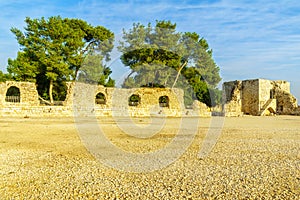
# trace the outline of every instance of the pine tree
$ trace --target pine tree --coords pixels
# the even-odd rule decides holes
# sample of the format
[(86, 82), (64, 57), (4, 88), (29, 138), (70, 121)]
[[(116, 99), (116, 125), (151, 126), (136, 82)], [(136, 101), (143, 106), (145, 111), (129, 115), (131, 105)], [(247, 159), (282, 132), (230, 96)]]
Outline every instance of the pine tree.
[(118, 48), (122, 53), (121, 59), (124, 65), (130, 68), (131, 72), (123, 83), (123, 87), (138, 87), (142, 86), (155, 87), (178, 87), (184, 89), (185, 93), (185, 100), (186, 104), (191, 104), (194, 99), (198, 99), (210, 106), (217, 104), (218, 97), (211, 101), (210, 92), (218, 93), (216, 86), (220, 81), (219, 68), (214, 61), (212, 57), (212, 52), (206, 40), (195, 33), (188, 32), (182, 33), (176, 31), (176, 25), (168, 21), (157, 21), (155, 27), (152, 27), (150, 23), (146, 26), (138, 23), (133, 25), (133, 28), (128, 31), (123, 30), (123, 40)]
[(26, 25), (24, 34), (17, 28), (11, 28), (12, 33), (15, 34), (17, 40), (21, 48), (15, 60), (9, 59), (8, 64), (8, 72), (17, 80), (32, 81), (37, 82), (39, 94), (45, 97), (49, 97), (51, 104), (53, 103), (53, 89), (56, 85), (59, 91), (59, 86), (63, 85), (64, 81), (76, 80), (86, 56), (91, 52), (96, 52), (102, 55), (101, 59), (109, 60), (109, 54), (113, 47), (113, 42), (114, 34), (107, 29), (101, 26), (92, 26), (83, 20), (63, 18), (58, 16), (47, 19), (43, 18), (39, 19), (31, 19), (28, 17), (25, 19)]

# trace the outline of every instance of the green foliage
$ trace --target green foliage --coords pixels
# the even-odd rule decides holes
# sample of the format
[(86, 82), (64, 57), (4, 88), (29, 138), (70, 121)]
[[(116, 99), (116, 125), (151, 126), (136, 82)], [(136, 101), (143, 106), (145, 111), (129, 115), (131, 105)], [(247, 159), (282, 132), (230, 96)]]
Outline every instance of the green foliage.
[(132, 77), (127, 77), (124, 81), (122, 85), (122, 88), (135, 88), (136, 86), (135, 79)]
[(115, 85), (115, 80), (114, 80), (110, 77), (109, 77), (105, 85), (103, 86), (108, 87), (114, 87)]
[(33, 60), (33, 54), (28, 52), (18, 52), (17, 58), (14, 60), (10, 59), (9, 57), (8, 62), (7, 70), (14, 80), (19, 81), (24, 81), (35, 82), (36, 80), (36, 76), (38, 71), (37, 67), (32, 64), (31, 65), (31, 60)]
[[(8, 59), (8, 72), (13, 76), (15, 80), (32, 81), (38, 84), (39, 93), (45, 97), (49, 97), (51, 102), (55, 98), (60, 98), (66, 96), (58, 89), (63, 82), (76, 79), (86, 56), (91, 52), (96, 52), (102, 56), (101, 59), (109, 60), (109, 54), (113, 47), (113, 42), (114, 34), (102, 26), (92, 26), (83, 20), (63, 18), (57, 16), (46, 19), (42, 17), (41, 19), (30, 19), (28, 16), (25, 20), (26, 25), (24, 34), (20, 30), (16, 28), (11, 29), (21, 47), (16, 60)], [(52, 88), (57, 91), (52, 92)], [(44, 94), (48, 91), (48, 95)]]
[(118, 48), (123, 53), (121, 57), (123, 64), (131, 69), (131, 74), (123, 81), (123, 87), (128, 88), (144, 86), (153, 87), (153, 86), (166, 87), (174, 87), (182, 88), (185, 92), (184, 97), (186, 105), (191, 105), (194, 99), (200, 100), (210, 106), (217, 104), (218, 98), (210, 98), (211, 90), (216, 97), (216, 86), (220, 81), (219, 68), (215, 63), (212, 57), (212, 52), (206, 40), (200, 37), (197, 33), (193, 32), (180, 33), (176, 31), (176, 25), (168, 21), (156, 21), (155, 27), (151, 27), (150, 22), (147, 27), (139, 23), (133, 24), (133, 28), (128, 31), (123, 30), (123, 40)]
[(103, 57), (101, 54), (97, 54), (92, 52), (86, 56), (81, 68), (80, 71), (78, 78), (79, 81), (94, 84), (98, 84), (103, 85), (109, 87), (114, 87), (115, 83), (115, 81), (109, 77), (112, 72), (110, 68), (103, 64), (102, 59), (103, 61)]
[(209, 89), (210, 99), (211, 97), (211, 102), (210, 107), (213, 107), (221, 104), (222, 98), (222, 91), (216, 88), (211, 88), (213, 89)]
[(166, 96), (161, 96), (159, 99), (159, 103), (169, 103), (169, 98)]
[(140, 102), (140, 96), (134, 94), (130, 96), (129, 99), (130, 102), (135, 102), (136, 103)]
[[(176, 68), (180, 63), (180, 57), (176, 54), (172, 52), (163, 49), (147, 48), (141, 48), (124, 53), (121, 58), (122, 62), (127, 66), (129, 66), (137, 75), (133, 77), (134, 80), (130, 79), (125, 81), (123, 85), (126, 87), (135, 87), (149, 85), (160, 85), (160, 87), (165, 87), (168, 85), (172, 84), (172, 80), (170, 77), (175, 75), (177, 71), (169, 70), (171, 67)], [(129, 85), (132, 84), (132, 86)]]
[[(53, 84), (53, 91), (52, 93), (54, 102), (55, 101), (61, 101), (65, 100), (66, 96), (67, 88), (65, 80), (58, 78)], [(46, 78), (46, 77), (42, 75), (38, 75), (37, 80), (37, 89), (40, 96), (44, 99), (50, 99), (49, 94), (50, 83)]]
[(0, 72), (0, 82), (4, 82), (10, 80), (12, 80), (12, 78), (10, 74), (6, 74), (1, 71)]
[(155, 88), (165, 88), (165, 86), (155, 83), (151, 82), (144, 85), (141, 85), (141, 87)]

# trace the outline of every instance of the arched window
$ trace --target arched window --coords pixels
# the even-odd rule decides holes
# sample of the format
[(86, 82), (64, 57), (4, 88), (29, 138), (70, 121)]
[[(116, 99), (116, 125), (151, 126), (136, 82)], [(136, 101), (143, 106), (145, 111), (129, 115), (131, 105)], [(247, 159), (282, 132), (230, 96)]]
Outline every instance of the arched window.
[(160, 96), (159, 99), (159, 106), (162, 107), (169, 107), (169, 97), (167, 96)]
[(18, 87), (12, 86), (7, 90), (6, 95), (5, 101), (7, 102), (16, 103), (20, 103), (20, 91)]
[(106, 98), (104, 94), (100, 92), (96, 95), (95, 102), (97, 104), (106, 104)]
[(141, 100), (139, 95), (134, 94), (130, 96), (128, 100), (128, 105), (131, 106), (138, 106), (136, 105), (140, 104), (140, 102)]

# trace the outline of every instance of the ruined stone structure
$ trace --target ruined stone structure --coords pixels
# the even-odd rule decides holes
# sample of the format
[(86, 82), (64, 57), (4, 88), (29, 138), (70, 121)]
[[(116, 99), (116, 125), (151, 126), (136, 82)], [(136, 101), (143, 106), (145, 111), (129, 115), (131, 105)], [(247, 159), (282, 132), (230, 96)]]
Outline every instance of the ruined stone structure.
[(211, 116), (209, 109), (205, 104), (198, 102), (194, 103), (193, 109), (184, 109), (183, 90), (179, 89), (161, 88), (138, 88), (130, 89), (108, 88), (98, 85), (94, 85), (76, 82), (71, 82), (67, 83), (67, 93), (65, 101), (59, 106), (48, 106), (40, 103), (35, 84), (27, 82), (17, 82), (9, 81), (0, 84), (0, 116), (91, 116), (177, 116)]
[[(95, 113), (96, 116), (141, 116), (160, 115), (173, 116), (181, 116), (184, 107), (183, 98), (183, 91), (179, 89), (161, 88), (136, 88), (130, 89), (108, 88), (98, 85), (93, 85), (77, 82), (68, 84), (68, 94), (64, 104), (73, 108), (75, 115), (87, 114), (88, 112)], [(97, 95), (102, 97), (97, 103)], [(160, 102), (160, 98), (164, 98), (165, 99)]]
[(225, 116), (240, 116), (244, 114), (257, 116), (278, 114), (295, 115), (300, 113), (299, 110), (296, 98), (290, 93), (290, 83), (286, 81), (274, 81), (262, 79), (255, 79), (253, 80), (249, 80), (226, 82), (223, 85), (223, 97), (224, 101), (223, 110)]
[[(114, 116), (172, 116), (176, 117), (187, 116), (198, 116), (209, 117), (220, 113), (213, 111), (204, 104), (198, 101), (194, 101), (192, 108), (187, 110), (184, 106), (183, 90), (174, 88), (136, 88), (130, 89), (108, 88), (98, 85), (94, 85), (76, 82), (71, 82), (67, 83), (67, 93), (65, 101), (59, 106), (41, 105), (35, 83), (7, 81), (0, 84), (0, 116), (59, 116)], [(296, 98), (290, 93), (290, 83), (285, 81), (273, 81), (260, 79), (227, 82), (223, 84), (223, 95), (224, 103), (222, 107), (223, 115), (228, 116), (257, 115), (255, 116), (280, 114), (295, 115), (300, 115), (300, 109), (298, 106)]]
[(11, 101), (6, 98), (7, 94), (10, 90), (11, 89), (15, 89), (16, 92), (17, 90), (19, 94), (18, 96), (16, 95), (15, 101), (17, 101), (19, 105), (26, 106), (35, 106), (39, 105), (38, 97), (38, 93), (36, 89), (36, 87), (34, 83), (26, 82), (22, 82), (6, 81), (8, 82), (4, 82), (0, 83), (0, 106), (4, 107), (5, 106), (13, 105), (15, 104), (14, 100)]

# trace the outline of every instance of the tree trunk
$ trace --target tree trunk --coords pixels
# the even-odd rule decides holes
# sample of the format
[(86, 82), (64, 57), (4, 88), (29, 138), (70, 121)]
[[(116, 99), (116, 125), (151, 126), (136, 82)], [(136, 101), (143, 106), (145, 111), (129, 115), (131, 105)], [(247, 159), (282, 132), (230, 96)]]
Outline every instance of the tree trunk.
[(175, 79), (174, 84), (173, 82), (172, 88), (174, 88), (176, 84), (182, 69), (187, 65), (187, 61), (185, 61), (180, 67), (180, 68)]
[(50, 105), (52, 104), (48, 101), (39, 96), (38, 97), (39, 99), (45, 103), (49, 105)]
[(50, 102), (52, 106), (54, 104), (52, 91), (53, 89), (53, 80), (50, 80), (49, 91)]
[(76, 81), (78, 75), (79, 69), (79, 67), (76, 67), (75, 69), (75, 73), (73, 78), (75, 79), (72, 81)]

